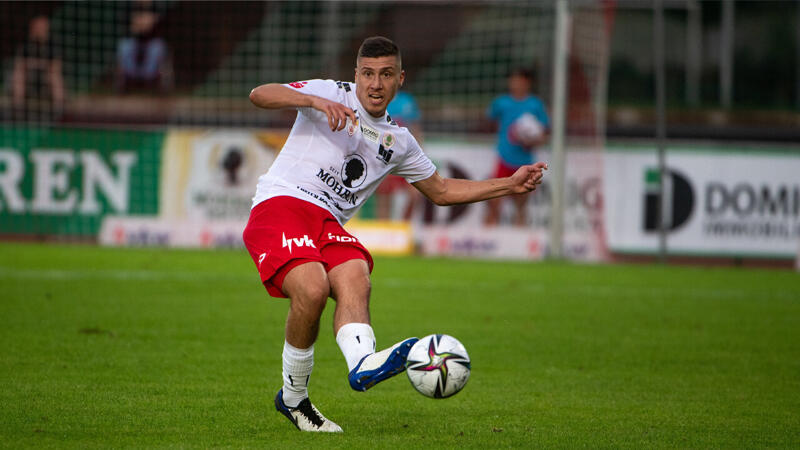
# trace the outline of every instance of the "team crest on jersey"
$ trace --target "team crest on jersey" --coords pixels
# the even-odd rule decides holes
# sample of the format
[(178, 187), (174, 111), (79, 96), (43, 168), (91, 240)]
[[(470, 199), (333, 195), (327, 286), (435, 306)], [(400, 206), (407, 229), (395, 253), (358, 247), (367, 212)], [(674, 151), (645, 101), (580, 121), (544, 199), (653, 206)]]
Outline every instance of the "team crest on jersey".
[(395, 142), (395, 138), (391, 133), (385, 132), (382, 138), (382, 144), (384, 148), (388, 149), (392, 147)]
[(359, 121), (357, 117), (354, 122), (349, 119), (348, 120), (347, 132), (349, 136), (353, 136), (358, 128), (359, 124)]

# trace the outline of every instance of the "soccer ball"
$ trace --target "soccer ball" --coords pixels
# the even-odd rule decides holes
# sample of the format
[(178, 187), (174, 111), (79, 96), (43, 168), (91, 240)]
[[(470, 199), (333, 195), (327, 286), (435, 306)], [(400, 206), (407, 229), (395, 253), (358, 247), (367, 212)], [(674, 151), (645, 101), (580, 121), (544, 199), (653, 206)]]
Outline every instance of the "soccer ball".
[(512, 123), (510, 129), (511, 141), (521, 145), (526, 146), (531, 142), (540, 139), (545, 132), (545, 128), (535, 116), (529, 113), (524, 113)]
[(465, 348), (458, 340), (451, 336), (443, 334), (437, 334), (424, 337), (414, 344), (409, 352), (406, 365), (408, 378), (415, 389), (422, 394), (434, 398), (447, 398), (459, 392), (465, 385), (469, 378), (471, 367), (470, 359)]

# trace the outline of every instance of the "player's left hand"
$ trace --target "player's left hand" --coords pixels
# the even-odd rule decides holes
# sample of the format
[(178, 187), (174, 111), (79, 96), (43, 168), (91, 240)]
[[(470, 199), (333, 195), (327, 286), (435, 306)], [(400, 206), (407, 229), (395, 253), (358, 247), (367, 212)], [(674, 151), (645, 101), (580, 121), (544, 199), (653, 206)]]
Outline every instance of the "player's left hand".
[(543, 171), (548, 169), (548, 165), (543, 162), (537, 162), (537, 163), (520, 167), (511, 177), (512, 185), (512, 192), (516, 194), (526, 193), (533, 191), (542, 183)]

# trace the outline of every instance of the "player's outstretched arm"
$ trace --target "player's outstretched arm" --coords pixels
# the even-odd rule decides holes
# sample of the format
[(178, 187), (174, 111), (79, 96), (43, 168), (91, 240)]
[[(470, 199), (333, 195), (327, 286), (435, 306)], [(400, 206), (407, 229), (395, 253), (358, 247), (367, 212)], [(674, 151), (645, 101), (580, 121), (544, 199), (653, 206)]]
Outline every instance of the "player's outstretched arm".
[(356, 117), (353, 111), (345, 105), (314, 95), (304, 94), (277, 83), (272, 83), (259, 86), (253, 89), (249, 96), (252, 103), (259, 107), (267, 109), (298, 108), (311, 107), (326, 114), (329, 126), (333, 132), (341, 130), (346, 126), (348, 116), (355, 123)]
[(439, 206), (476, 202), (503, 196), (531, 192), (542, 182), (543, 171), (547, 169), (547, 164), (540, 162), (520, 167), (512, 176), (505, 178), (498, 178), (478, 181), (448, 178), (441, 177), (437, 172), (427, 179), (414, 183), (412, 185)]

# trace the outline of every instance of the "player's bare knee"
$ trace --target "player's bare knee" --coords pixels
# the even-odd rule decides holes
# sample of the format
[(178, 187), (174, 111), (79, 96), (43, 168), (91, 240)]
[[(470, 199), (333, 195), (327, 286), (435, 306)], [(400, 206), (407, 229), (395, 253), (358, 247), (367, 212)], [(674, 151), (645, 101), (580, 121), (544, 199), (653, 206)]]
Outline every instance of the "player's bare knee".
[(330, 287), (326, 280), (320, 280), (318, 281), (310, 281), (297, 289), (289, 295), (292, 300), (292, 304), (305, 309), (323, 309), (330, 294)]

